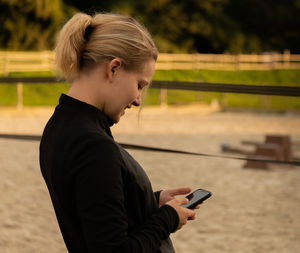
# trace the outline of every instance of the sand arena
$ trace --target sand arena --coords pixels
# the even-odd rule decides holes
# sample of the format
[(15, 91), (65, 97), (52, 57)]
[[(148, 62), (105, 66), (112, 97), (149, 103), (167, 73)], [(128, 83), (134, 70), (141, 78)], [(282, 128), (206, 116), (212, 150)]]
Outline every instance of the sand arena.
[[(181, 253), (189, 252), (226, 253), (238, 252), (245, 253), (295, 253), (300, 252), (300, 168), (288, 166), (272, 166), (270, 170), (243, 169), (243, 161), (228, 159), (197, 157), (192, 156), (128, 150), (146, 170), (155, 190), (187, 186), (193, 189), (201, 187), (213, 191), (213, 197), (203, 204), (197, 214), (197, 220), (191, 222), (172, 236), (176, 252)], [(144, 108), (138, 118), (138, 109), (128, 111), (120, 123), (112, 128), (116, 140), (121, 142), (215, 154), (220, 154), (220, 144), (226, 142), (241, 148), (241, 140), (263, 141), (265, 133), (289, 134), (293, 141), (300, 141), (300, 116), (256, 113), (220, 112), (208, 107), (196, 105), (173, 108)], [(38, 153), (39, 143), (34, 141), (0, 139), (0, 171), (1, 175), (0, 194), (0, 248), (2, 253), (49, 253), (63, 253), (67, 252), (62, 239), (46, 187), (39, 170)], [(41, 134), (44, 127), (54, 108), (24, 108), (22, 112), (11, 108), (1, 108), (0, 113), (0, 133)], [(294, 154), (300, 157), (299, 146), (294, 146)]]

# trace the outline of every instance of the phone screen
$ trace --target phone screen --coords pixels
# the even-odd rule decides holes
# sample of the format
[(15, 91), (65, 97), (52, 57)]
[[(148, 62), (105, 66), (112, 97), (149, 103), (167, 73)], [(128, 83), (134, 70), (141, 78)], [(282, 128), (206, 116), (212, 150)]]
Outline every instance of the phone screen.
[(202, 189), (198, 189), (187, 196), (185, 197), (189, 200), (188, 204), (181, 206), (188, 208), (193, 208), (197, 205), (201, 203), (203, 201), (211, 196), (211, 192)]

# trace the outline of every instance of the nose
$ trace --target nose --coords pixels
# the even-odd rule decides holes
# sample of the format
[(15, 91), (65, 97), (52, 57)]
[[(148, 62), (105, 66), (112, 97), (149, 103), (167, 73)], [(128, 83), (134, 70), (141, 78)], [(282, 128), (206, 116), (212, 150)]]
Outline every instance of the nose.
[(134, 99), (133, 105), (136, 106), (140, 106), (141, 102), (141, 94), (140, 92), (135, 100)]

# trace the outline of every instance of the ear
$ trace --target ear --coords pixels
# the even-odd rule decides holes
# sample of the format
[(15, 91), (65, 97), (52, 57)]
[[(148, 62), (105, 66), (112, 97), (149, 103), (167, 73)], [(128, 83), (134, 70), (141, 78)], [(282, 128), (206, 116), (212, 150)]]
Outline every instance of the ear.
[(110, 82), (114, 81), (113, 80), (113, 78), (117, 71), (121, 69), (122, 65), (122, 63), (121, 59), (117, 58), (116, 58), (112, 60), (107, 64), (106, 73), (106, 74)]

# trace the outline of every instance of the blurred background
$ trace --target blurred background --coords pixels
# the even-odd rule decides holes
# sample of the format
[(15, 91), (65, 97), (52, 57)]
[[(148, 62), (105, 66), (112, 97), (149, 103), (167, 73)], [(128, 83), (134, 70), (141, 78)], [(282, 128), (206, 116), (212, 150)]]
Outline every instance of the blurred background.
[[(39, 169), (39, 142), (33, 139), (7, 138), (7, 135), (40, 136), (59, 99), (60, 94), (67, 92), (69, 84), (63, 81), (26, 83), (22, 78), (48, 77), (52, 80), (58, 75), (54, 63), (54, 47), (57, 34), (65, 22), (75, 13), (79, 11), (91, 14), (98, 12), (113, 12), (132, 16), (145, 25), (153, 36), (160, 52), (153, 80), (218, 84), (294, 87), (300, 87), (300, 0), (130, 0), (126, 1), (118, 0), (0, 0), (0, 176), (0, 251), (6, 253), (29, 252), (49, 252), (58, 253), (67, 252), (62, 239), (48, 193)], [(198, 219), (171, 236), (177, 253), (217, 252), (300, 253), (300, 167), (287, 164), (247, 164), (244, 160), (193, 156), (129, 150), (146, 171), (153, 185), (154, 190), (188, 186), (193, 189), (202, 188), (213, 191), (213, 197), (205, 202), (198, 212)], [(216, 92), (174, 89), (171, 82), (168, 89), (150, 88), (145, 95), (143, 110), (131, 109), (112, 130), (116, 141), (127, 143), (233, 157), (255, 157), (281, 161), (300, 161), (300, 96), (282, 96)], [(15, 82), (4, 78), (21, 78)]]
[[(189, 0), (185, 1), (165, 0), (136, 0), (122, 1), (118, 0), (104, 1), (88, 0), (84, 1), (66, 0), (24, 0), (20, 1), (8, 0), (0, 0), (0, 20), (1, 18), (0, 37), (0, 75), (13, 77), (20, 76), (55, 76), (54, 57), (53, 50), (57, 33), (64, 23), (75, 13), (80, 11), (92, 14), (96, 12), (113, 12), (133, 16), (145, 25), (152, 34), (161, 53), (158, 60), (154, 80), (187, 81), (197, 81), (267, 85), (299, 86), (300, 80), (300, 37), (299, 26), (300, 4), (298, 0), (277, 1), (235, 0)], [(206, 103), (217, 102), (224, 108), (242, 108), (277, 111), (299, 111), (300, 107), (299, 100), (292, 97), (288, 98), (284, 97), (243, 95), (171, 90), (162, 94), (158, 89), (150, 89), (145, 104), (149, 105), (168, 104), (182, 104), (200, 102)], [(48, 85), (26, 85), (22, 90), (22, 105), (56, 105), (59, 94), (67, 90), (68, 84)], [(2, 85), (0, 87), (0, 105), (9, 106), (18, 104), (17, 85)]]
[(114, 12), (131, 15), (140, 20), (152, 33), (161, 52), (168, 53), (243, 53), (282, 52), (287, 48), (293, 53), (300, 53), (299, 25), (300, 27), (299, 14), (300, 10), (299, 1), (293, 0), (280, 1), (236, 0), (206, 0), (202, 1), (192, 0), (183, 1), (169, 0), (130, 0), (126, 1), (116, 0), (106, 1), (88, 0), (84, 1), (76, 0), (24, 0), (20, 1), (8, 0), (1, 0), (1, 48), (13, 50), (48, 50), (53, 48), (55, 41), (55, 36), (62, 24), (76, 12), (81, 11), (91, 14), (98, 12)]

